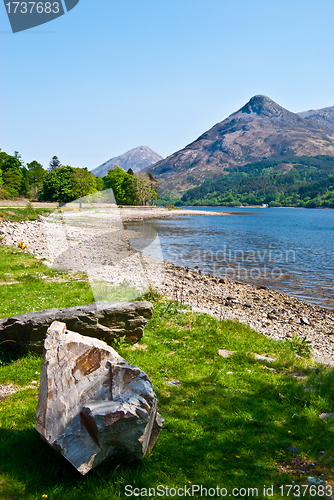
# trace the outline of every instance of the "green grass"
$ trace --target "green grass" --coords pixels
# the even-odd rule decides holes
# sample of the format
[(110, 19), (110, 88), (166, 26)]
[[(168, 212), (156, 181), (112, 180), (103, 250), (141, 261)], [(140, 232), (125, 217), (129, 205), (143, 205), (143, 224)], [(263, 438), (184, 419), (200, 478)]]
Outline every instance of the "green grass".
[[(25, 207), (12, 207), (0, 208), (0, 220), (18, 221), (25, 220), (37, 220), (39, 215), (46, 216), (55, 210), (54, 209), (44, 208), (35, 208), (31, 206), (33, 205), (29, 204)], [(1, 199), (0, 201), (0, 207), (1, 205)]]
[[(147, 348), (134, 350), (120, 341), (115, 347), (128, 361), (144, 370), (152, 380), (159, 400), (159, 410), (166, 422), (155, 447), (140, 464), (120, 460), (108, 460), (83, 477), (62, 457), (45, 444), (33, 428), (38, 392), (35, 388), (24, 388), (39, 377), (42, 357), (28, 355), (0, 367), (0, 385), (11, 382), (21, 387), (20, 391), (0, 403), (0, 499), (40, 500), (43, 494), (52, 500), (75, 500), (136, 498), (125, 494), (125, 485), (135, 488), (180, 487), (198, 485), (208, 488), (225, 487), (230, 494), (233, 488), (259, 488), (258, 498), (263, 498), (263, 485), (274, 485), (274, 499), (282, 498), (277, 485), (307, 483), (306, 476), (323, 477), (333, 482), (334, 456), (334, 422), (319, 419), (319, 413), (333, 412), (334, 371), (296, 356), (289, 342), (278, 342), (265, 337), (236, 322), (217, 320), (207, 315), (195, 313), (156, 294), (145, 297), (154, 303), (155, 312), (140, 343)], [(76, 282), (72, 276), (56, 273), (43, 267), (43, 273), (69, 280), (58, 283), (47, 282), (49, 301), (43, 301), (44, 308), (54, 306), (58, 300), (64, 305), (72, 305), (78, 299), (84, 304), (92, 300), (85, 282)], [(28, 281), (4, 287), (12, 290), (21, 286), (20, 308), (3, 294), (1, 302), (2, 311), (21, 312), (25, 300), (36, 309), (40, 306), (43, 283), (37, 280), (25, 295), (25, 287), (33, 282)], [(9, 248), (0, 248), (7, 257), (0, 261), (0, 271), (6, 264), (11, 267), (16, 279), (20, 279), (21, 259), (28, 259), (28, 273), (35, 277), (43, 265), (24, 252), (10, 252)], [(255, 361), (251, 353), (266, 354), (276, 359), (274, 363)], [(218, 348), (238, 351), (227, 359), (217, 355)], [(299, 448), (296, 457), (286, 450), (290, 445)], [(298, 474), (305, 464), (315, 463), (305, 473)], [(176, 379), (180, 386), (167, 385)], [(302, 498), (321, 498), (315, 495)]]
[(23, 250), (9, 246), (0, 246), (0, 317), (6, 317), (30, 311), (56, 307), (65, 307), (91, 303), (94, 299), (90, 286), (86, 277), (79, 273), (65, 273), (49, 268), (40, 260)]

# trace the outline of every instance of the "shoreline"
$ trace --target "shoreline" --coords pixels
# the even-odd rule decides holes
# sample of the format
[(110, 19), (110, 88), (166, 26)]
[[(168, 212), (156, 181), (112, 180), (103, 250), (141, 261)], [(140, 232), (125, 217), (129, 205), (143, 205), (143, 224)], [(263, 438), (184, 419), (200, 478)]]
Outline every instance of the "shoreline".
[[(334, 311), (318, 306), (307, 303), (263, 286), (257, 286), (237, 281), (230, 281), (222, 277), (215, 277), (209, 274), (164, 262), (164, 277), (163, 282), (155, 287), (157, 291), (169, 298), (189, 305), (193, 311), (204, 312), (222, 320), (235, 320), (248, 325), (253, 329), (260, 333), (277, 340), (285, 340), (290, 338), (294, 332), (298, 337), (305, 338), (311, 342), (313, 353), (315, 360), (324, 363), (334, 365)], [(39, 221), (0, 222), (0, 235), (2, 243), (17, 247), (17, 243), (21, 241), (28, 244), (28, 251), (39, 258), (48, 258), (48, 246), (41, 217)], [(131, 213), (122, 212), (121, 216), (123, 222), (161, 218), (161, 212), (151, 207), (145, 210), (145, 214), (134, 208)], [(164, 216), (197, 215), (197, 211), (185, 211), (177, 210), (169, 211), (162, 209)], [(155, 260), (150, 257), (153, 271)], [(204, 215), (202, 210), (199, 215)]]
[(235, 320), (248, 325), (259, 333), (277, 340), (289, 340), (293, 334), (310, 341), (314, 360), (326, 364), (334, 365), (334, 311), (310, 304), (273, 290), (266, 287), (231, 281), (198, 271), (194, 271), (165, 262), (165, 283), (158, 287), (158, 291), (169, 298), (190, 305), (193, 311), (204, 312), (222, 320)]
[(138, 220), (149, 220), (158, 219), (166, 217), (190, 216), (201, 215), (205, 215), (209, 216), (216, 215), (230, 215), (230, 212), (215, 212), (200, 210), (192, 210), (180, 208), (178, 209), (171, 209), (156, 207), (142, 207), (138, 208), (130, 207), (123, 207), (124, 208), (118, 209), (121, 216), (122, 222), (130, 222)]

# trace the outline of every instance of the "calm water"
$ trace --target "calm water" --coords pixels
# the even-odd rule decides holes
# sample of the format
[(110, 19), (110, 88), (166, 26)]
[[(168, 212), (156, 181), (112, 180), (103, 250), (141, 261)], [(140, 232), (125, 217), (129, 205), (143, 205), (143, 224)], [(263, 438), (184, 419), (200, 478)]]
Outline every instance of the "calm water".
[[(126, 226), (140, 231), (141, 236), (132, 241), (133, 246), (142, 248), (153, 239), (154, 234), (158, 233), (164, 260), (193, 269), (197, 266), (202, 271), (234, 280), (258, 285), (262, 284), (314, 304), (321, 305), (328, 308), (334, 308), (333, 278), (334, 274), (334, 210), (278, 208), (247, 208), (203, 207), (202, 210), (214, 212), (228, 212), (232, 215), (195, 216), (165, 219), (129, 224)], [(157, 256), (156, 250), (152, 249), (146, 253)]]

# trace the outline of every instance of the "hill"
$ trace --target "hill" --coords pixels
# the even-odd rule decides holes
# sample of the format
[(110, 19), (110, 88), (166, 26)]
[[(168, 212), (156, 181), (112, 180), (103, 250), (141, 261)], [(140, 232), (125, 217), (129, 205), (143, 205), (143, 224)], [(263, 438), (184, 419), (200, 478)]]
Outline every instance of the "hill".
[(273, 158), (231, 168), (229, 173), (218, 179), (208, 179), (199, 187), (189, 190), (183, 195), (179, 204), (186, 205), (211, 205), (228, 206), (269, 204), (269, 206), (296, 206), (310, 208), (321, 207), (334, 208), (334, 156), (305, 157), (279, 158)]
[(175, 196), (179, 196), (189, 189), (198, 187), (207, 179), (220, 177), (233, 166), (241, 166), (264, 159), (273, 157), (282, 159), (299, 156), (334, 155), (334, 126), (331, 132), (328, 127), (324, 128), (314, 119), (307, 119), (282, 107), (266, 96), (258, 95), (251, 98), (249, 102), (223, 121), (217, 124), (183, 149), (160, 161), (150, 168), (151, 172), (158, 181), (162, 194), (167, 193)]
[(110, 159), (98, 167), (92, 170), (91, 173), (97, 177), (101, 177), (106, 176), (109, 170), (116, 166), (121, 168), (126, 171), (130, 168), (136, 173), (142, 169), (151, 165), (163, 159), (163, 157), (146, 146), (140, 146), (129, 151), (119, 156)]

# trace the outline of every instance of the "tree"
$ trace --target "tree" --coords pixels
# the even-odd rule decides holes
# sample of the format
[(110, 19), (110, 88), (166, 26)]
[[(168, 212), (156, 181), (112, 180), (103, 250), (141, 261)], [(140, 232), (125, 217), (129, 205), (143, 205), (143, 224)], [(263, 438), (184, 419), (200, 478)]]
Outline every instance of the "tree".
[(133, 203), (133, 199), (135, 195), (135, 189), (133, 180), (133, 176), (132, 176), (119, 167), (115, 167), (109, 170), (107, 176), (103, 177), (104, 185), (106, 189), (113, 189), (113, 191), (117, 204), (129, 204)]
[(11, 156), (4, 152), (0, 152), (0, 166), (2, 173), (2, 177), (4, 182), (2, 194), (2, 198), (6, 198), (17, 197), (21, 195), (25, 196), (29, 196), (29, 187), (28, 172), (26, 168), (21, 164), (19, 152), (15, 152), (16, 156)]
[(23, 167), (24, 163), (25, 162), (23, 162), (21, 154), (17, 151), (14, 151), (14, 157), (19, 161), (20, 165), (22, 165)]
[(75, 168), (73, 174), (72, 183), (73, 181), (73, 194), (75, 197), (75, 199), (81, 198), (97, 191), (96, 180), (94, 176), (85, 168)]
[(55, 170), (56, 169), (61, 167), (62, 165), (59, 160), (57, 156), (53, 156), (49, 163), (49, 167), (48, 170), (51, 171)]
[(13, 156), (11, 156), (6, 153), (1, 153), (0, 163), (0, 167), (3, 172), (4, 172), (11, 169), (15, 169), (18, 171), (20, 171), (22, 167), (21, 168), (21, 164), (19, 160)]
[(18, 197), (20, 193), (21, 184), (23, 179), (23, 176), (21, 172), (17, 170), (11, 169), (9, 169), (3, 173), (4, 187), (4, 196), (5, 198)]
[(102, 191), (104, 189), (104, 185), (103, 178), (101, 177), (97, 177), (95, 178), (96, 182), (96, 188), (98, 191)]
[(47, 174), (42, 165), (35, 160), (33, 160), (33, 161), (27, 164), (29, 184), (32, 191), (32, 196), (35, 197), (37, 196), (38, 190), (42, 187), (44, 175)]
[(132, 169), (133, 168), (129, 168), (127, 171), (128, 174), (133, 176), (134, 174), (134, 173)]
[(76, 199), (87, 195), (96, 192), (96, 182), (94, 176), (86, 169), (74, 168), (68, 165), (66, 166), (62, 166), (46, 173), (43, 179), (43, 185), (39, 195), (39, 199), (46, 201), (56, 201), (66, 203), (76, 200)]
[(142, 174), (138, 174), (134, 176), (136, 180), (135, 184), (137, 196), (141, 205), (144, 205), (157, 199), (157, 182), (154, 178), (152, 174), (151, 174), (154, 180), (154, 185), (155, 189), (152, 188), (153, 183), (152, 179), (148, 176)]

